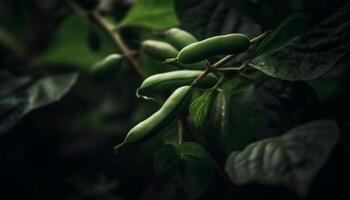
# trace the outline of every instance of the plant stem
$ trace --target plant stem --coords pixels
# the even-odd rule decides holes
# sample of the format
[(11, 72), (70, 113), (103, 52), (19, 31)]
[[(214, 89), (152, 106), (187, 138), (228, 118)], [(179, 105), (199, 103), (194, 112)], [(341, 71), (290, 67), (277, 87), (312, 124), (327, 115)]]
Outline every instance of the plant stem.
[(115, 44), (122, 52), (129, 62), (131, 66), (139, 76), (143, 78), (143, 75), (140, 69), (140, 67), (134, 55), (133, 51), (130, 50), (125, 43), (122, 38), (119, 32), (115, 30), (114, 30), (113, 26), (112, 26), (96, 11), (92, 11), (89, 16), (94, 21), (104, 30), (106, 31), (112, 40)]
[(211, 66), (209, 64), (204, 71), (203, 72), (203, 73), (198, 76), (191, 84), (191, 86), (194, 86), (201, 80), (205, 77), (207, 76), (207, 75), (210, 71)]
[(250, 40), (250, 43), (254, 43), (260, 41), (260, 40), (265, 38), (271, 31), (267, 31), (257, 36)]
[(183, 126), (185, 130), (193, 139), (195, 141), (199, 144), (206, 150), (209, 157), (218, 175), (219, 175), (226, 185), (231, 192), (235, 190), (236, 188), (232, 183), (222, 168), (218, 163), (214, 157), (209, 153), (203, 140), (199, 137), (197, 135), (190, 126), (187, 121), (185, 116), (184, 115), (181, 119), (182, 126)]

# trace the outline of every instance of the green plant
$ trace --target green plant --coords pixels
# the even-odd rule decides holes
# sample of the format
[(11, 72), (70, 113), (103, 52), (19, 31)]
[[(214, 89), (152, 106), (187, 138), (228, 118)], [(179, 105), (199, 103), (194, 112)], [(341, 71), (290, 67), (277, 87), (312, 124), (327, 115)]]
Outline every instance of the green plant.
[[(319, 116), (307, 118), (305, 114), (287, 100), (292, 96), (299, 95), (298, 103), (311, 107), (308, 103), (313, 101), (312, 91), (316, 90), (326, 102), (340, 92), (329, 91), (339, 89), (339, 82), (328, 85), (331, 89), (325, 90), (318, 81), (346, 55), (350, 52), (349, 24), (350, 2), (346, 3), (320, 20), (316, 19), (317, 13), (301, 14), (302, 6), (292, 1), (281, 1), (277, 7), (287, 9), (288, 16), (278, 16), (273, 12), (266, 12), (272, 6), (264, 1), (246, 1), (210, 0), (202, 1), (180, 0), (137, 0), (124, 17), (116, 17), (110, 13), (104, 14), (99, 9), (96, 1), (88, 1), (86, 5), (80, 1), (65, 1), (64, 5), (71, 13), (63, 18), (46, 50), (31, 60), (26, 56), (30, 50), (21, 47), (20, 37), (16, 38), (6, 29), (0, 29), (0, 41), (31, 67), (22, 77), (13, 77), (7, 68), (1, 76), (8, 87), (0, 92), (1, 123), (0, 133), (8, 130), (30, 111), (61, 99), (77, 80), (77, 71), (85, 78), (107, 79), (111, 82), (95, 83), (103, 85), (92, 91), (109, 90), (107, 96), (112, 96), (117, 89), (111, 87), (117, 85), (121, 95), (119, 103), (131, 102), (123, 112), (131, 114), (119, 124), (127, 124), (117, 136), (123, 138), (115, 148), (116, 152), (126, 151), (141, 143), (155, 142), (153, 162), (156, 174), (175, 185), (180, 197), (184, 199), (199, 199), (212, 188), (219, 190), (222, 198), (233, 197), (240, 192), (238, 186), (253, 183), (276, 186), (283, 185), (301, 197), (307, 196), (310, 186), (340, 138), (337, 120)], [(99, 115), (82, 118), (102, 130), (106, 129)], [(296, 89), (299, 83), (309, 91), (305, 94)], [(136, 96), (156, 100), (149, 102), (142, 99), (136, 100)], [(125, 129), (129, 130), (125, 137)]]

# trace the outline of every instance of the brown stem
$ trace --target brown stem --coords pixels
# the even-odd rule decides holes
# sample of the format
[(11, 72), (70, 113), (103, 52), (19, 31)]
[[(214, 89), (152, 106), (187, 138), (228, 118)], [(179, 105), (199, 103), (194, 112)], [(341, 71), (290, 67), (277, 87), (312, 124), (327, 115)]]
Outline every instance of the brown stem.
[(89, 16), (94, 21), (103, 29), (107, 32), (110, 37), (115, 44), (122, 52), (125, 57), (126, 57), (130, 64), (138, 75), (143, 78), (143, 75), (140, 69), (140, 67), (132, 51), (127, 47), (122, 38), (119, 32), (115, 30), (114, 29), (97, 11), (92, 11)]
[(183, 116), (180, 120), (182, 125), (185, 130), (193, 139), (195, 141), (199, 144), (206, 150), (209, 157), (214, 166), (215, 169), (217, 173), (225, 183), (228, 188), (232, 193), (236, 188), (232, 183), (222, 168), (218, 163), (214, 157), (209, 153), (203, 140), (199, 137), (197, 135), (188, 123), (185, 116)]

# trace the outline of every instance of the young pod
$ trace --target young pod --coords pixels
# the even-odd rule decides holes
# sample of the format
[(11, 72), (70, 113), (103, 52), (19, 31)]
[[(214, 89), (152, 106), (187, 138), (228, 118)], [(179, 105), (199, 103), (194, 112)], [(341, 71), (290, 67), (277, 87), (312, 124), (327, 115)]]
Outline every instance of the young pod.
[[(178, 50), (174, 48), (171, 44), (165, 42), (152, 40), (146, 40), (142, 42), (142, 50), (148, 55), (162, 62), (170, 58), (173, 58), (177, 56), (179, 52)], [(206, 62), (202, 61), (197, 63), (191, 64), (182, 64), (178, 65), (179, 67), (187, 69), (205, 69), (206, 67)]]
[(124, 144), (139, 142), (152, 137), (157, 133), (161, 131), (173, 121), (179, 114), (187, 109), (191, 101), (191, 86), (184, 86), (175, 90), (165, 102), (159, 110), (149, 117), (143, 121), (138, 124), (129, 131), (123, 143), (119, 144), (113, 149), (116, 150)]
[(230, 34), (212, 37), (199, 42), (193, 43), (187, 46), (180, 51), (176, 59), (180, 63), (186, 64), (195, 63), (209, 58), (214, 56), (221, 55), (238, 54), (242, 53), (247, 50), (250, 45), (250, 41), (248, 37), (242, 34), (234, 33), (235, 34)]
[[(199, 76), (203, 73), (203, 71), (195, 70), (181, 70), (177, 71), (169, 72), (153, 75), (144, 80), (140, 87), (137, 91), (137, 97), (143, 96), (141, 97), (149, 96), (153, 94), (158, 94), (167, 91), (171, 91), (177, 88), (182, 86), (189, 85)], [(217, 78), (214, 74), (210, 73), (197, 83), (196, 87), (205, 88), (209, 88), (214, 86), (217, 82)]]
[(123, 58), (122, 55), (118, 54), (111, 54), (101, 61), (96, 63), (96, 64), (91, 67), (91, 73), (96, 77), (102, 77), (114, 74), (119, 71), (120, 67), (121, 67)]
[(147, 54), (161, 61), (163, 61), (169, 58), (176, 57), (178, 54), (178, 50), (168, 43), (160, 41), (150, 40), (146, 40), (142, 42), (141, 49)]
[(176, 48), (179, 50), (180, 50), (189, 45), (198, 41), (194, 36), (187, 32), (178, 28), (172, 28), (168, 30), (167, 30), (164, 35), (165, 35), (165, 39)]

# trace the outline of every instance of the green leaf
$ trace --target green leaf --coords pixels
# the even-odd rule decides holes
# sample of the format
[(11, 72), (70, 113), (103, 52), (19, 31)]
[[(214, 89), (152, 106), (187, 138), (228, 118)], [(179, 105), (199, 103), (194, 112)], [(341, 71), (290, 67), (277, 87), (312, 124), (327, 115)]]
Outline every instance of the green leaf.
[(164, 30), (173, 27), (178, 26), (179, 22), (175, 13), (174, 8), (174, 0), (137, 0), (131, 9), (128, 13), (120, 23), (118, 27), (120, 28), (127, 27), (140, 27), (147, 28), (155, 30)]
[(236, 77), (229, 80), (224, 83), (213, 101), (209, 112), (209, 116), (206, 120), (203, 127), (196, 131), (202, 135), (202, 136), (212, 151), (220, 154), (222, 153), (227, 154), (233, 151), (242, 149), (251, 142), (252, 142), (256, 133), (264, 130), (266, 126), (266, 116), (262, 104), (256, 96), (256, 90), (254, 84), (244, 78)]
[(214, 90), (210, 90), (204, 92), (191, 103), (189, 111), (190, 115), (190, 117), (194, 125), (197, 129), (201, 127), (202, 127), (204, 122), (207, 117), (210, 106), (211, 98), (213, 91)]
[(184, 29), (194, 34), (197, 38), (202, 39), (210, 37), (216, 35), (225, 34), (235, 32), (243, 33), (251, 37), (258, 35), (260, 32), (260, 26), (256, 23), (246, 17), (241, 15), (239, 11), (235, 9), (230, 1), (226, 0), (181, 0), (176, 0), (176, 10), (182, 25)]
[(242, 151), (234, 151), (228, 158), (225, 166), (225, 170), (228, 174), (232, 182), (238, 185), (242, 185), (253, 182), (270, 185), (284, 185), (294, 191), (301, 196), (305, 196), (313, 179), (325, 162), (332, 149), (339, 139), (339, 134), (336, 122), (332, 120), (321, 120), (317, 121), (313, 121), (293, 129), (282, 136), (278, 137), (274, 137), (262, 140), (249, 145)]
[(291, 40), (291, 39), (304, 33), (310, 28), (310, 17), (304, 14), (294, 14), (285, 20), (264, 40), (262, 42), (258, 47), (257, 50), (257, 55), (260, 55), (269, 51), (273, 50), (282, 46), (287, 42)]
[(242, 78), (235, 78), (226, 82), (223, 86), (223, 94), (225, 98), (225, 107), (227, 108), (221, 111), (224, 112), (225, 120), (222, 124), (223, 129), (222, 132), (222, 142), (226, 148), (226, 152), (230, 152), (233, 150), (238, 150), (244, 148), (248, 143), (252, 141), (254, 134), (263, 130), (266, 126), (266, 118), (264, 110), (261, 102), (257, 99), (255, 85), (252, 83)]
[(207, 189), (210, 184), (214, 174), (214, 170), (211, 162), (206, 152), (199, 144), (192, 142), (185, 142), (176, 149), (174, 146), (169, 144), (163, 145), (157, 150), (154, 156), (154, 166), (156, 173), (162, 176), (168, 180), (172, 181), (179, 185), (187, 200), (188, 199), (197, 199)]
[(28, 75), (19, 77), (17, 77), (3, 70), (0, 74), (0, 134), (5, 132), (17, 124), (20, 120), (22, 118), (31, 111), (57, 101), (59, 100), (67, 93), (77, 80), (77, 73), (36, 78), (32, 77)]
[(259, 56), (252, 61), (253, 65), (256, 69), (260, 70), (270, 76), (281, 79), (293, 81), (298, 80), (311, 80), (319, 77), (328, 71), (350, 51), (350, 20), (348, 16), (350, 15), (350, 2), (347, 2), (342, 8), (326, 19), (322, 21), (309, 31), (301, 36), (294, 38), (281, 47), (273, 51), (269, 51)]
[(86, 72), (93, 64), (103, 59), (107, 56), (117, 51), (107, 34), (99, 27), (83, 15), (74, 14), (69, 16), (61, 23), (53, 37), (53, 38), (46, 52), (36, 60), (37, 63), (43, 65), (67, 65), (72, 66)]

